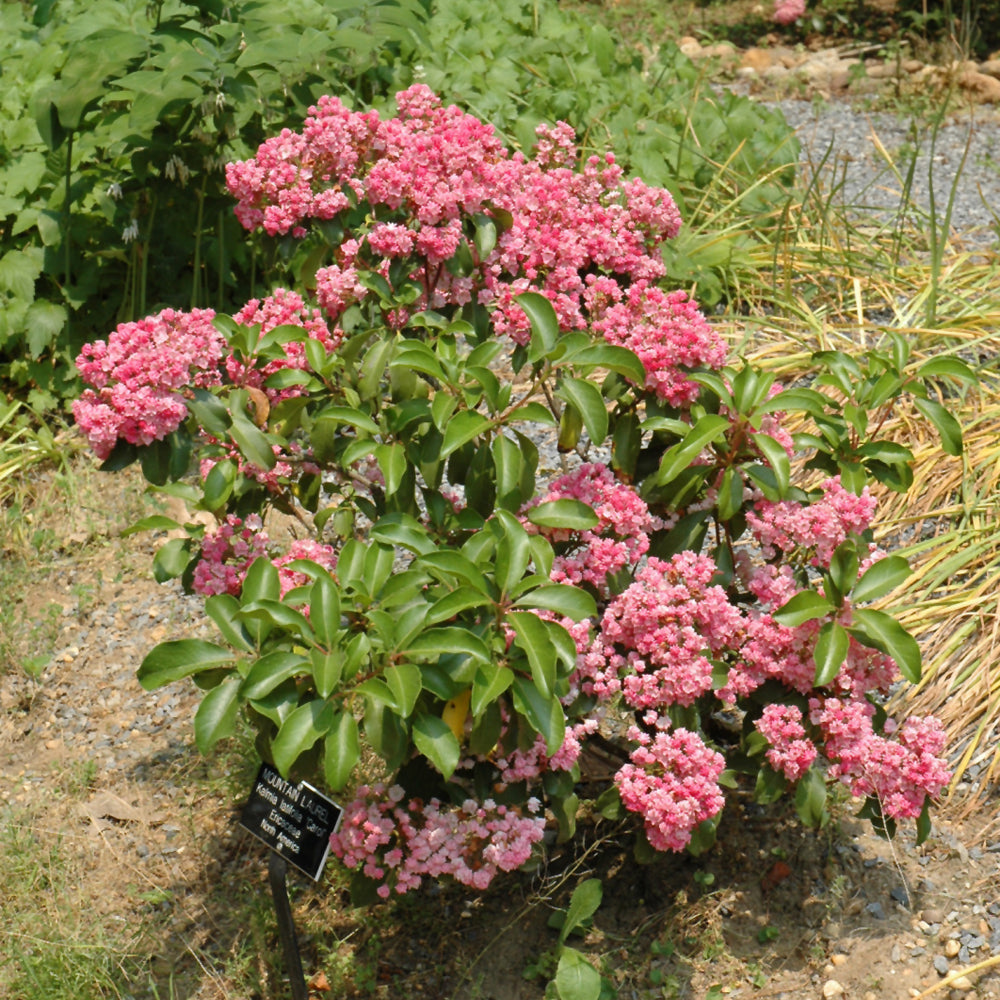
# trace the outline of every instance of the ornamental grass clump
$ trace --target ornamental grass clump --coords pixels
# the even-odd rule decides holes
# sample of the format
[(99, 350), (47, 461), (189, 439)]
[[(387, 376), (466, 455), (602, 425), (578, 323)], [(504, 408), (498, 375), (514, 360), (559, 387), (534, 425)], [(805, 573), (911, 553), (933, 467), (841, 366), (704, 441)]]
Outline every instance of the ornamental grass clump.
[(906, 580), (906, 561), (874, 546), (872, 481), (905, 490), (912, 455), (877, 434), (899, 396), (912, 395), (954, 455), (962, 446), (953, 419), (933, 395), (933, 379), (970, 377), (960, 362), (913, 364), (899, 336), (855, 359), (831, 351), (816, 355), (814, 384), (783, 388), (767, 373), (728, 356), (726, 345), (686, 293), (671, 289), (660, 252), (682, 224), (669, 192), (624, 178), (612, 155), (580, 162), (568, 126), (541, 127), (532, 155), (506, 150), (489, 127), (417, 85), (398, 95), (398, 115), (385, 119), (322, 98), (298, 134), (285, 130), (227, 173), (242, 225), (290, 242), (302, 285), (252, 302), (234, 316), (169, 312), (121, 327), (79, 357), (88, 389), (74, 407), (78, 424), (111, 471), (138, 459), (151, 486), (215, 517), (216, 528), (152, 517), (136, 527), (183, 531), (156, 551), (155, 573), (202, 594), (221, 639), (165, 641), (147, 655), (138, 674), (147, 689), (192, 676), (206, 692), (195, 718), (196, 743), (206, 753), (245, 720), (256, 731), (258, 751), (286, 776), (309, 776), (350, 799), (332, 850), (382, 898), (446, 875), (478, 888), (529, 860), (550, 825), (571, 838), (581, 804), (582, 751), (594, 740), (621, 763), (590, 813), (636, 820), (639, 850), (703, 851), (712, 843), (727, 789), (743, 787), (765, 802), (790, 794), (804, 822), (823, 824), (827, 783), (842, 781), (882, 832), (904, 817), (928, 832), (928, 804), (949, 781), (936, 721), (887, 719), (882, 700), (899, 678), (920, 679), (920, 650), (894, 618), (871, 605)]

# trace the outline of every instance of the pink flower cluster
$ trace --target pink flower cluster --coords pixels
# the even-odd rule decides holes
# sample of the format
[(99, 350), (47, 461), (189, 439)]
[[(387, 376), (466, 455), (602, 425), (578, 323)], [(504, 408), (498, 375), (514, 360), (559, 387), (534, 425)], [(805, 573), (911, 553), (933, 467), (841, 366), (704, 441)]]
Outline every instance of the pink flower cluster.
[(106, 460), (119, 439), (144, 446), (166, 437), (178, 427), (188, 415), (183, 396), (193, 388), (220, 384), (219, 366), (224, 354), (224, 340), (212, 324), (213, 310), (200, 310), (184, 313), (168, 309), (139, 321), (121, 324), (105, 340), (84, 345), (76, 364), (84, 381), (94, 388), (87, 388), (73, 404), (74, 417), (98, 457)]
[(859, 699), (815, 698), (810, 700), (810, 720), (823, 734), (826, 755), (831, 763), (828, 773), (831, 778), (838, 778), (857, 796), (875, 796), (878, 800), (883, 814), (894, 819), (919, 817), (926, 797), (936, 798), (947, 785), (950, 777), (947, 767), (939, 755), (944, 749), (946, 737), (940, 723), (934, 718), (910, 718), (894, 733), (899, 739), (891, 740), (874, 732), (872, 722), (875, 707)]
[(526, 862), (544, 833), (545, 818), (538, 814), (539, 802), (530, 798), (526, 815), (520, 808), (504, 806), (488, 799), (481, 804), (468, 800), (456, 810), (432, 798), (428, 803), (416, 798), (404, 802), (405, 792), (399, 785), (388, 788), (381, 784), (360, 787), (354, 800), (347, 806), (339, 830), (331, 838), (331, 850), (349, 868), (361, 868), (367, 877), (382, 882), (377, 891), (385, 899), (394, 888), (399, 895), (418, 887), (424, 877), (451, 876), (464, 885), (484, 890), (499, 871), (512, 871)]
[(775, 0), (772, 18), (775, 23), (786, 25), (792, 24), (805, 14), (805, 0)]
[(725, 766), (724, 756), (709, 748), (697, 734), (679, 728), (667, 733), (658, 733), (652, 738), (635, 729), (629, 735), (640, 743), (631, 754), (632, 763), (623, 765), (615, 777), (622, 803), (631, 811), (643, 816), (646, 835), (651, 845), (658, 850), (682, 851), (686, 848), (694, 831), (700, 823), (717, 815), (725, 803), (717, 781)]
[[(411, 277), (425, 290), (415, 309), (478, 302), (492, 308), (494, 330), (524, 344), (530, 334), (529, 321), (514, 299), (523, 291), (540, 290), (551, 300), (563, 330), (594, 328), (612, 342), (638, 349), (649, 373), (648, 386), (668, 402), (689, 401), (697, 391), (682, 372), (693, 365), (721, 366), (727, 349), (684, 293), (664, 294), (653, 283), (666, 275), (658, 247), (679, 232), (680, 216), (668, 191), (649, 187), (639, 180), (625, 181), (612, 156), (590, 158), (579, 171), (573, 167), (577, 154), (572, 131), (565, 123), (540, 128), (535, 158), (508, 154), (490, 126), (454, 107), (444, 107), (428, 88), (418, 84), (397, 95), (398, 116), (389, 120), (349, 111), (335, 98), (321, 98), (299, 134), (287, 130), (262, 144), (253, 160), (228, 165), (227, 184), (240, 201), (236, 213), (246, 228), (263, 227), (267, 232), (303, 234), (310, 219), (330, 219), (359, 199), (380, 219), (339, 245), (336, 263), (317, 271), (317, 298), (332, 320), (369, 293), (358, 278), (365, 267), (387, 276), (392, 260), (410, 259)], [(492, 214), (500, 236), (470, 274), (456, 275), (441, 265), (454, 256), (463, 240), (462, 220)]]
[(739, 610), (730, 603), (723, 588), (709, 584), (717, 569), (711, 558), (684, 551), (665, 561), (652, 557), (636, 575), (635, 582), (608, 604), (600, 623), (598, 638), (577, 664), (585, 688), (599, 697), (608, 697), (620, 690), (627, 704), (636, 709), (663, 714), (672, 704), (687, 706), (712, 689), (712, 657), (720, 657), (740, 643), (743, 622)]
[(259, 557), (267, 555), (269, 540), (260, 517), (256, 515), (249, 515), (245, 521), (233, 515), (229, 515), (216, 531), (206, 533), (201, 545), (201, 557), (194, 571), (192, 584), (194, 591), (206, 596), (225, 593), (239, 595), (247, 571), (252, 563)]
[(755, 724), (757, 729), (767, 740), (770, 746), (765, 755), (772, 767), (793, 782), (799, 780), (811, 766), (817, 755), (817, 748), (806, 736), (806, 731), (802, 724), (803, 714), (796, 706), (771, 704), (764, 707), (762, 714)]
[(747, 522), (767, 559), (772, 558), (778, 551), (788, 554), (797, 549), (814, 550), (811, 562), (814, 566), (827, 567), (834, 551), (849, 534), (860, 535), (870, 527), (876, 504), (866, 486), (860, 496), (844, 490), (837, 475), (820, 483), (821, 498), (807, 506), (791, 501), (776, 502), (760, 500), (747, 515)]
[(649, 532), (656, 529), (660, 521), (651, 515), (647, 505), (632, 488), (618, 481), (610, 468), (600, 463), (584, 463), (578, 469), (555, 480), (546, 493), (530, 503), (525, 510), (543, 503), (563, 499), (576, 499), (590, 506), (598, 516), (598, 525), (591, 529), (575, 533), (562, 529), (540, 529), (527, 522), (526, 527), (531, 531), (539, 531), (561, 547), (554, 560), (550, 578), (555, 582), (573, 584), (588, 583), (602, 593), (608, 593), (607, 577), (628, 566), (636, 565), (649, 548)]
[[(233, 317), (237, 323), (246, 326), (260, 325), (261, 336), (279, 326), (290, 325), (305, 328), (310, 338), (319, 341), (328, 352), (336, 349), (342, 337), (340, 330), (332, 334), (318, 309), (307, 307), (301, 296), (294, 292), (279, 288), (262, 300), (252, 299)], [(251, 360), (242, 360), (230, 354), (226, 359), (225, 366), (230, 380), (236, 385), (256, 388), (265, 391), (272, 405), (284, 398), (298, 394), (299, 390), (295, 387), (278, 390), (268, 388), (264, 383), (272, 374), (284, 368), (308, 369), (304, 344), (299, 341), (291, 341), (283, 346), (285, 358), (273, 360), (260, 367), (255, 367)]]

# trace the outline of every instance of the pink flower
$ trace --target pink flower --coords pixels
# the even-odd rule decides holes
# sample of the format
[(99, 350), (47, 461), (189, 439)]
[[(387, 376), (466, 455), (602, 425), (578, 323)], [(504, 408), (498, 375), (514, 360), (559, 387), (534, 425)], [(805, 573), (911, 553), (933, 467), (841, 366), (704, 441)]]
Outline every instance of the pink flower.
[(716, 781), (726, 766), (722, 755), (708, 748), (698, 735), (680, 728), (668, 733), (659, 733), (646, 745), (640, 745), (631, 754), (632, 763), (624, 765), (615, 777), (622, 803), (631, 811), (643, 816), (646, 835), (651, 845), (658, 850), (680, 851), (686, 848), (696, 827), (702, 822), (719, 814), (725, 800)]
[(774, 10), (772, 17), (773, 21), (779, 24), (786, 25), (791, 24), (804, 15), (805, 11), (805, 0), (775, 0)]
[(762, 714), (755, 724), (757, 729), (768, 741), (771, 746), (765, 754), (772, 767), (793, 782), (799, 780), (812, 764), (817, 755), (816, 746), (807, 737), (802, 722), (802, 712), (793, 706), (771, 704), (764, 707)]
[(100, 459), (107, 459), (119, 439), (142, 446), (161, 440), (177, 429), (186, 417), (185, 395), (194, 387), (206, 387), (220, 384), (219, 365), (224, 353), (224, 340), (211, 323), (215, 313), (210, 310), (194, 310), (188, 314), (168, 309), (142, 320), (119, 325), (106, 340), (84, 345), (76, 363), (82, 377), (90, 385), (73, 404), (74, 418)]

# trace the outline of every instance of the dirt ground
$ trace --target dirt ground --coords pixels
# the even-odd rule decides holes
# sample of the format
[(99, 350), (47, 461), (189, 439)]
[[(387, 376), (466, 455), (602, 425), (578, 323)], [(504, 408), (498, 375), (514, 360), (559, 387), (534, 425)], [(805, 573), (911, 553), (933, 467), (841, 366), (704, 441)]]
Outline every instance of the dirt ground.
[[(306, 974), (333, 991), (315, 996), (434, 997), (460, 1000), (536, 1000), (554, 971), (558, 936), (548, 922), (583, 878), (602, 877), (604, 897), (585, 936), (569, 940), (603, 971), (621, 998), (815, 997), (896, 998), (937, 995), (1000, 997), (1000, 834), (993, 804), (960, 826), (938, 816), (932, 837), (918, 849), (905, 827), (893, 843), (879, 839), (841, 802), (828, 829), (805, 832), (781, 806), (769, 811), (737, 798), (729, 804), (717, 847), (700, 859), (666, 855), (650, 866), (633, 863), (630, 834), (605, 823), (587, 826), (575, 852), (554, 845), (538, 870), (503, 877), (483, 896), (439, 885), (366, 910), (348, 906), (347, 879), (332, 860), (319, 887), (296, 874), (290, 879)], [(148, 579), (149, 539), (119, 539), (109, 527), (105, 539), (67, 536), (52, 545), (51, 573), (27, 580), (14, 599), (20, 626), (8, 647), (27, 662), (45, 640), (52, 658), (35, 680), (13, 661), (0, 676), (0, 831), (8, 844), (24, 833), (36, 854), (58, 853), (61, 879), (44, 874), (77, 922), (57, 928), (70, 942), (101, 938), (117, 953), (118, 996), (210, 1000), (287, 996), (263, 849), (235, 822), (255, 771), (247, 744), (206, 762), (192, 745), (192, 717), (199, 699), (192, 685), (182, 683), (148, 694), (135, 681), (135, 668), (155, 642), (204, 630), (197, 603)], [(8, 978), (17, 964), (0, 960), (0, 997)]]

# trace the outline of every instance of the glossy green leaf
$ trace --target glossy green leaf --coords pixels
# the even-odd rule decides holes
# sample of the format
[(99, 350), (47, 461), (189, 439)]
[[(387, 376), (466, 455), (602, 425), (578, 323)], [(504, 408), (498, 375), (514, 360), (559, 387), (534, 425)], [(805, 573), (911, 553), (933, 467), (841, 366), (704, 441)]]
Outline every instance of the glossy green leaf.
[(707, 414), (699, 419), (682, 441), (668, 449), (662, 457), (659, 468), (653, 479), (655, 485), (662, 486), (671, 482), (679, 476), (684, 469), (688, 468), (691, 464), (711, 442), (720, 438), (729, 426), (729, 421), (719, 415)]
[(248, 700), (256, 700), (264, 697), (286, 680), (297, 675), (311, 673), (311, 663), (299, 654), (284, 650), (278, 650), (264, 655), (253, 664), (242, 683), (240, 692), (242, 697)]
[(838, 673), (848, 654), (850, 639), (849, 632), (837, 622), (825, 622), (819, 632), (813, 654), (815, 664), (814, 687), (823, 687), (831, 683)]
[(493, 664), (485, 664), (477, 669), (473, 683), (470, 707), (474, 717), (479, 717), (489, 704), (496, 701), (502, 694), (510, 688), (514, 678), (514, 674), (509, 668)]
[(608, 433), (609, 421), (606, 403), (598, 387), (585, 379), (563, 378), (556, 390), (556, 395), (577, 410), (581, 416), (585, 428), (592, 444), (598, 447), (602, 445)]
[(565, 736), (565, 716), (558, 698), (543, 696), (532, 680), (523, 676), (515, 675), (513, 685), (515, 707), (528, 721), (533, 728), (542, 735), (546, 742), (546, 751), (550, 757), (561, 747)]
[(431, 762), (446, 779), (450, 779), (459, 761), (461, 750), (459, 742), (446, 722), (438, 716), (424, 714), (414, 718), (412, 728), (412, 737), (417, 750)]
[(532, 331), (527, 353), (529, 362), (535, 363), (547, 356), (555, 347), (559, 334), (558, 320), (552, 303), (546, 296), (537, 292), (526, 292), (516, 295), (515, 299), (528, 318)]
[(544, 623), (537, 615), (531, 612), (514, 611), (507, 614), (504, 619), (516, 633), (515, 643), (527, 656), (535, 685), (543, 697), (549, 698), (553, 696), (556, 677), (556, 661)]
[(250, 637), (246, 630), (236, 617), (240, 608), (239, 601), (233, 596), (229, 594), (220, 594), (210, 596), (206, 599), (204, 607), (206, 612), (212, 619), (228, 643), (243, 652), (251, 652), (254, 647)]
[(310, 654), (311, 670), (318, 695), (322, 698), (327, 698), (337, 690), (344, 672), (345, 660), (345, 652), (339, 649), (329, 652), (325, 652), (320, 649), (313, 649)]
[(912, 683), (919, 683), (921, 675), (921, 656), (919, 646), (914, 638), (891, 616), (886, 613), (867, 608), (863, 609), (854, 608), (853, 625), (847, 630), (864, 644), (877, 649), (890, 656), (897, 664), (904, 677)]
[(334, 644), (341, 627), (341, 611), (339, 587), (327, 571), (316, 575), (310, 588), (309, 606), (310, 610), (309, 620), (318, 641), (328, 648)]
[(411, 655), (418, 655), (431, 657), (452, 654), (459, 654), (480, 662), (490, 662), (489, 651), (483, 640), (465, 628), (444, 626), (427, 629), (408, 645), (406, 652)]
[(577, 621), (582, 621), (586, 619), (596, 617), (597, 611), (596, 601), (589, 593), (577, 587), (564, 584), (551, 584), (538, 587), (523, 595), (515, 601), (513, 607), (518, 608), (538, 608), (551, 611)]
[(496, 583), (503, 595), (511, 592), (523, 578), (531, 559), (530, 535), (514, 515), (504, 510), (496, 510), (495, 515), (495, 523), (502, 532), (496, 542), (494, 561)]
[(277, 734), (272, 741), (270, 748), (274, 766), (287, 779), (294, 765), (300, 756), (312, 748), (316, 742), (328, 732), (334, 720), (335, 712), (330, 703), (318, 699), (309, 701), (294, 709), (282, 723)]
[(921, 379), (928, 378), (951, 377), (972, 385), (976, 380), (976, 376), (966, 363), (955, 357), (937, 357), (924, 363), (916, 370), (916, 376)]
[(324, 753), (324, 777), (331, 791), (336, 792), (341, 791), (349, 782), (354, 769), (360, 758), (360, 741), (357, 721), (350, 712), (341, 711), (336, 713), (325, 736)]
[(916, 397), (913, 401), (914, 405), (934, 426), (940, 435), (943, 449), (948, 455), (957, 456), (962, 455), (963, 447), (963, 434), (961, 426), (957, 419), (940, 403), (934, 400)]
[(236, 657), (230, 649), (199, 639), (183, 639), (164, 642), (153, 648), (144, 658), (137, 671), (138, 680), (145, 691), (153, 690), (166, 684), (205, 671), (231, 665)]
[(154, 577), (159, 584), (180, 576), (184, 573), (191, 559), (191, 540), (187, 538), (174, 538), (167, 541), (157, 549), (153, 559), (153, 567)]
[(252, 464), (264, 470), (272, 469), (276, 463), (276, 457), (270, 442), (267, 437), (251, 419), (246, 409), (249, 398), (245, 390), (234, 390), (230, 397), (230, 411), (232, 422), (229, 432), (243, 456)]
[(196, 712), (194, 720), (195, 740), (199, 750), (203, 755), (207, 755), (219, 740), (232, 736), (235, 731), (238, 712), (241, 702), (239, 679), (229, 678), (214, 688), (205, 695)]
[(857, 582), (852, 593), (853, 601), (860, 602), (875, 600), (890, 592), (901, 584), (910, 576), (912, 571), (906, 559), (901, 556), (887, 556), (877, 561), (868, 568)]
[(832, 613), (835, 609), (834, 604), (828, 599), (812, 591), (805, 590), (795, 595), (772, 615), (780, 624), (790, 627), (796, 627), (808, 621), (823, 617)]
[(782, 445), (772, 437), (766, 434), (758, 433), (751, 435), (751, 439), (765, 457), (774, 474), (779, 496), (783, 498), (788, 492), (791, 472), (789, 456)]
[(543, 502), (528, 509), (527, 517), (530, 522), (544, 528), (578, 531), (590, 530), (599, 524), (598, 516), (592, 507), (582, 501), (567, 498)]
[(829, 818), (829, 814), (825, 807), (827, 795), (826, 782), (820, 772), (815, 768), (810, 768), (798, 781), (795, 793), (795, 808), (800, 818), (805, 825), (812, 828), (819, 828), (825, 825)]
[(405, 718), (411, 716), (422, 689), (421, 673), (419, 668), (409, 663), (402, 663), (386, 668), (383, 673), (383, 678), (391, 691), (397, 708), (400, 715)]
[(463, 446), (488, 431), (491, 426), (490, 420), (478, 413), (466, 410), (458, 414), (448, 422), (443, 431), (444, 437), (439, 456), (443, 460)]

